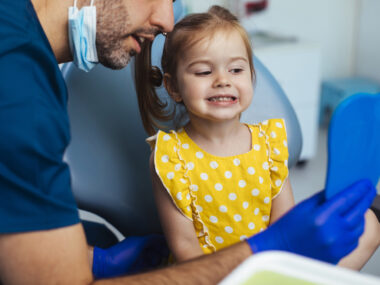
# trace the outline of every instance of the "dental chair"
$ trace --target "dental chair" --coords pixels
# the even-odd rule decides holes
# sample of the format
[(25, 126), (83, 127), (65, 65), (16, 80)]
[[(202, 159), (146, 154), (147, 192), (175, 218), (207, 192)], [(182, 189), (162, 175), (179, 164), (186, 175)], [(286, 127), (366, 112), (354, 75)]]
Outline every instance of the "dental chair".
[[(118, 71), (112, 71), (98, 64), (91, 72), (87, 73), (77, 69), (72, 63), (63, 65), (62, 70), (68, 89), (69, 96), (68, 107), (71, 124), (72, 140), (65, 154), (65, 159), (70, 166), (72, 178), (72, 188), (79, 208), (98, 215), (110, 223), (124, 236), (141, 235), (161, 232), (158, 216), (154, 202), (149, 170), (150, 147), (145, 141), (148, 135), (144, 130), (140, 119), (133, 75), (133, 63)], [(262, 121), (269, 118), (284, 118), (286, 122), (289, 150), (289, 168), (295, 165), (301, 152), (302, 140), (300, 127), (294, 111), (284, 92), (271, 74), (256, 57), (254, 63), (256, 74), (255, 92), (252, 104), (242, 115), (241, 121), (252, 123)], [(101, 247), (107, 247), (119, 241), (104, 225), (84, 221), (84, 226), (89, 244)], [(154, 41), (152, 58), (153, 64), (159, 66), (164, 40), (161, 35)], [(176, 18), (181, 17), (181, 1), (176, 1), (174, 8)], [(161, 96), (168, 96), (162, 87), (160, 91)]]

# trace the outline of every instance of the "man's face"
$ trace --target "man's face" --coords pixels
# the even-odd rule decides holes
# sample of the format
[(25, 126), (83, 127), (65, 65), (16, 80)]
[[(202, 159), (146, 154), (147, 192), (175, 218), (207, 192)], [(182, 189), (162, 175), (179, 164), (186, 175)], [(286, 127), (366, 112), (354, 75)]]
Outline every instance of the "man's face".
[(96, 43), (99, 60), (104, 66), (114, 69), (121, 69), (127, 65), (131, 57), (140, 52), (142, 42), (148, 40), (152, 41), (157, 34), (161, 32), (169, 32), (172, 30), (174, 23), (172, 0), (116, 0), (108, 1), (106, 0), (96, 1), (97, 11), (97, 28)]

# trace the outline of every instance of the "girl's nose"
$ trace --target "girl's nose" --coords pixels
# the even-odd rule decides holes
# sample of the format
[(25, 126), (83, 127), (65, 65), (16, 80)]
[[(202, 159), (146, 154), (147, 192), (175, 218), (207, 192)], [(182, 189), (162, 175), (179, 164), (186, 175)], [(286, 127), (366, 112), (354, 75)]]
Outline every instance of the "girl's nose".
[(223, 74), (218, 74), (214, 81), (213, 87), (216, 88), (228, 87), (232, 85), (231, 84), (227, 76)]

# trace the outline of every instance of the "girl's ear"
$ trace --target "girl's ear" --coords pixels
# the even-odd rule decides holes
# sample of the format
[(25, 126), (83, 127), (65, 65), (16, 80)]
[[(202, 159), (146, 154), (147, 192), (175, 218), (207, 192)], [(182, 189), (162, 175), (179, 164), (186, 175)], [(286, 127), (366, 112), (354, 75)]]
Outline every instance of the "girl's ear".
[(174, 101), (178, 103), (182, 101), (182, 99), (178, 91), (177, 85), (175, 81), (170, 74), (166, 73), (165, 72), (163, 80), (164, 84), (164, 85), (169, 95)]

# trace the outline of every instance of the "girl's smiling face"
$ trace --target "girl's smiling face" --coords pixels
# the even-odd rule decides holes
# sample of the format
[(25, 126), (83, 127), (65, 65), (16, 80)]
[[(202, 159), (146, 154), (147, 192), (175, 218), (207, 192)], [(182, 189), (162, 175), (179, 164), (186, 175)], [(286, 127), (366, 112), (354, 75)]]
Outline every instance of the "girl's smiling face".
[(178, 63), (176, 76), (178, 84), (174, 84), (175, 88), (169, 88), (169, 92), (175, 101), (179, 102), (183, 101), (187, 109), (190, 119), (203, 120), (219, 122), (229, 120), (239, 120), (240, 114), (248, 107), (252, 100), (253, 92), (252, 73), (246, 47), (240, 34), (232, 29), (229, 31), (218, 31), (211, 37), (203, 39), (187, 49), (185, 53)]

